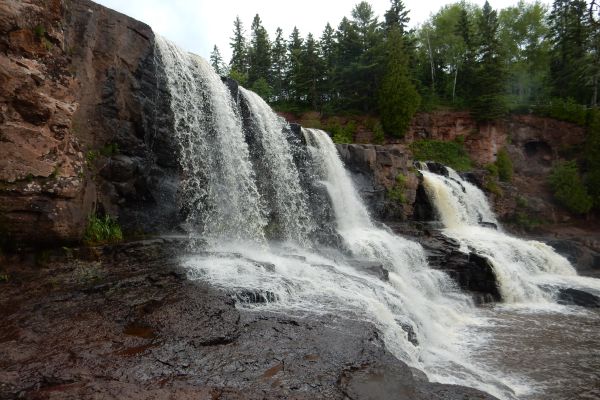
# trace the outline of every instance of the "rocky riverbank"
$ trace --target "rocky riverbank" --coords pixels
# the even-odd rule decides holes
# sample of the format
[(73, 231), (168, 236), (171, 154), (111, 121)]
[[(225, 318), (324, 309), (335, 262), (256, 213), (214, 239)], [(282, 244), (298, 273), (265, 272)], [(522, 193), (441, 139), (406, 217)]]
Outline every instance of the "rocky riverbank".
[(162, 398), (263, 399), (287, 398), (306, 399), (494, 399), (482, 392), (457, 386), (429, 383), (422, 372), (413, 370), (386, 351), (378, 331), (370, 324), (333, 315), (296, 317), (237, 308), (231, 296), (205, 284), (188, 280), (177, 262), (185, 247), (180, 239), (156, 239), (110, 246), (49, 251), (35, 257), (14, 256), (8, 260), (7, 281), (0, 284), (0, 399)]

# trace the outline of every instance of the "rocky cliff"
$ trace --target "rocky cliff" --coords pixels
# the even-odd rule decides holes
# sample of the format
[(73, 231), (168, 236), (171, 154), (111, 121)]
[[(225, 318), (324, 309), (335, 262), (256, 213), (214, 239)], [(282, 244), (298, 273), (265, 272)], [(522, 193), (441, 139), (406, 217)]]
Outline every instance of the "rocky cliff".
[(160, 92), (160, 71), (155, 59), (152, 30), (146, 25), (87, 0), (25, 1), (8, 0), (0, 4), (0, 231), (3, 243), (15, 246), (26, 244), (48, 244), (81, 240), (89, 215), (100, 212), (119, 215), (124, 226), (131, 231), (149, 229), (149, 216), (158, 221), (169, 220), (173, 208), (162, 206), (171, 203), (173, 171), (177, 164), (170, 143), (161, 128), (169, 117), (168, 96)]

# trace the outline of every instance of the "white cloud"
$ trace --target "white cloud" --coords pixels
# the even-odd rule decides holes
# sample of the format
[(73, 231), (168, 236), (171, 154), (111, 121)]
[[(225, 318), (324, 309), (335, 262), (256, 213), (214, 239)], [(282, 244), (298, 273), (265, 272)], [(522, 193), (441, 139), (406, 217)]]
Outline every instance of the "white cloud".
[[(274, 38), (276, 28), (281, 27), (286, 38), (296, 25), (303, 36), (311, 32), (318, 38), (328, 21), (335, 28), (344, 15), (349, 17), (353, 7), (359, 0), (305, 0), (287, 1), (257, 0), (251, 1), (233, 0), (98, 0), (97, 2), (149, 24), (158, 33), (173, 41), (185, 49), (207, 58), (215, 44), (219, 47), (224, 58), (228, 60), (230, 56), (229, 39), (232, 34), (233, 21), (238, 14), (248, 32), (255, 13), (259, 14), (272, 39)], [(410, 11), (411, 25), (416, 25), (426, 20), (431, 13), (435, 13), (442, 5), (456, 2), (445, 0), (405, 0), (405, 5)], [(390, 4), (389, 0), (371, 0), (370, 2), (380, 19)], [(516, 4), (518, 0), (491, 0), (491, 5), (496, 9)], [(477, 0), (472, 2), (482, 5), (485, 0)], [(542, 1), (548, 4), (549, 0)]]

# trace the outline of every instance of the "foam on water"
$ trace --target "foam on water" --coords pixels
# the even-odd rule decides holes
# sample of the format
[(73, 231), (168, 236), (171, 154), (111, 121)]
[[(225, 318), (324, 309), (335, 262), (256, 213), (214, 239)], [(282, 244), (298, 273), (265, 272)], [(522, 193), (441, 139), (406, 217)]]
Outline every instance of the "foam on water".
[[(433, 202), (438, 215), (445, 227), (444, 232), (447, 236), (458, 240), (464, 250), (473, 251), (488, 258), (492, 264), (503, 300), (508, 303), (519, 304), (526, 306), (555, 303), (557, 299), (558, 289), (565, 287), (600, 290), (600, 280), (577, 276), (576, 271), (567, 259), (555, 252), (553, 248), (540, 241), (520, 239), (507, 234), (502, 229), (491, 209), (483, 192), (474, 185), (463, 179), (452, 169), (448, 168), (449, 176), (445, 177), (426, 170), (422, 170), (426, 192)], [(496, 225), (498, 229), (490, 228), (490, 223)]]
[[(299, 182), (300, 172), (295, 164), (283, 130), (285, 124), (254, 93), (241, 89), (241, 95), (248, 105), (250, 127), (245, 127), (241, 112), (226, 86), (203, 59), (184, 52), (159, 37), (156, 43), (165, 69), (175, 122), (174, 133), (179, 146), (182, 175), (182, 208), (187, 214), (189, 235), (205, 238), (208, 243), (201, 247), (195, 246), (193, 255), (182, 258), (191, 279), (202, 279), (236, 296), (240, 307), (266, 309), (289, 313), (335, 313), (343, 317), (370, 321), (382, 332), (387, 348), (400, 359), (425, 371), (431, 380), (476, 387), (502, 398), (514, 398), (513, 380), (489, 372), (472, 361), (468, 348), (462, 346), (469, 326), (484, 324), (470, 298), (464, 295), (444, 273), (428, 268), (424, 251), (420, 245), (395, 235), (387, 228), (374, 223), (347, 173), (329, 136), (323, 131), (305, 129), (304, 134), (316, 170), (310, 173), (326, 187), (335, 215), (335, 230), (343, 243), (340, 249), (317, 247), (318, 251), (306, 245), (315, 227), (307, 210), (306, 194)], [(257, 140), (267, 176), (259, 176), (247, 140)], [(271, 220), (277, 220), (280, 242), (267, 242), (265, 231)], [(266, 187), (272, 188), (272, 198), (264, 199), (260, 192)], [(389, 281), (381, 279), (382, 268), (389, 272)], [(269, 180), (265, 186), (261, 179)]]

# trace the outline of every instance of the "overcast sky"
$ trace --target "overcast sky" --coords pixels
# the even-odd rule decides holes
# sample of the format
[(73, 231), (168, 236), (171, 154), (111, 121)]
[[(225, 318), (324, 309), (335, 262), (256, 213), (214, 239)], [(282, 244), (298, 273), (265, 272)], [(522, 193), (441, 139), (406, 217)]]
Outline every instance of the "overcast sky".
[[(276, 28), (281, 27), (286, 39), (296, 25), (303, 37), (310, 32), (319, 37), (326, 23), (330, 22), (334, 30), (344, 16), (350, 17), (352, 7), (361, 0), (296, 0), (292, 1), (282, 0), (175, 0), (94, 0), (99, 3), (149, 24), (155, 31), (187, 50), (207, 58), (216, 43), (227, 63), (231, 53), (229, 42), (233, 28), (233, 20), (239, 15), (249, 38), (249, 29), (254, 15), (258, 13), (273, 40)], [(423, 22), (443, 5), (455, 2), (446, 0), (405, 0), (404, 3), (410, 11), (411, 25), (415, 26)], [(389, 6), (390, 0), (369, 0), (380, 20)], [(491, 0), (490, 4), (496, 9), (516, 4), (519, 0)], [(486, 0), (474, 0), (472, 2), (482, 5)]]

